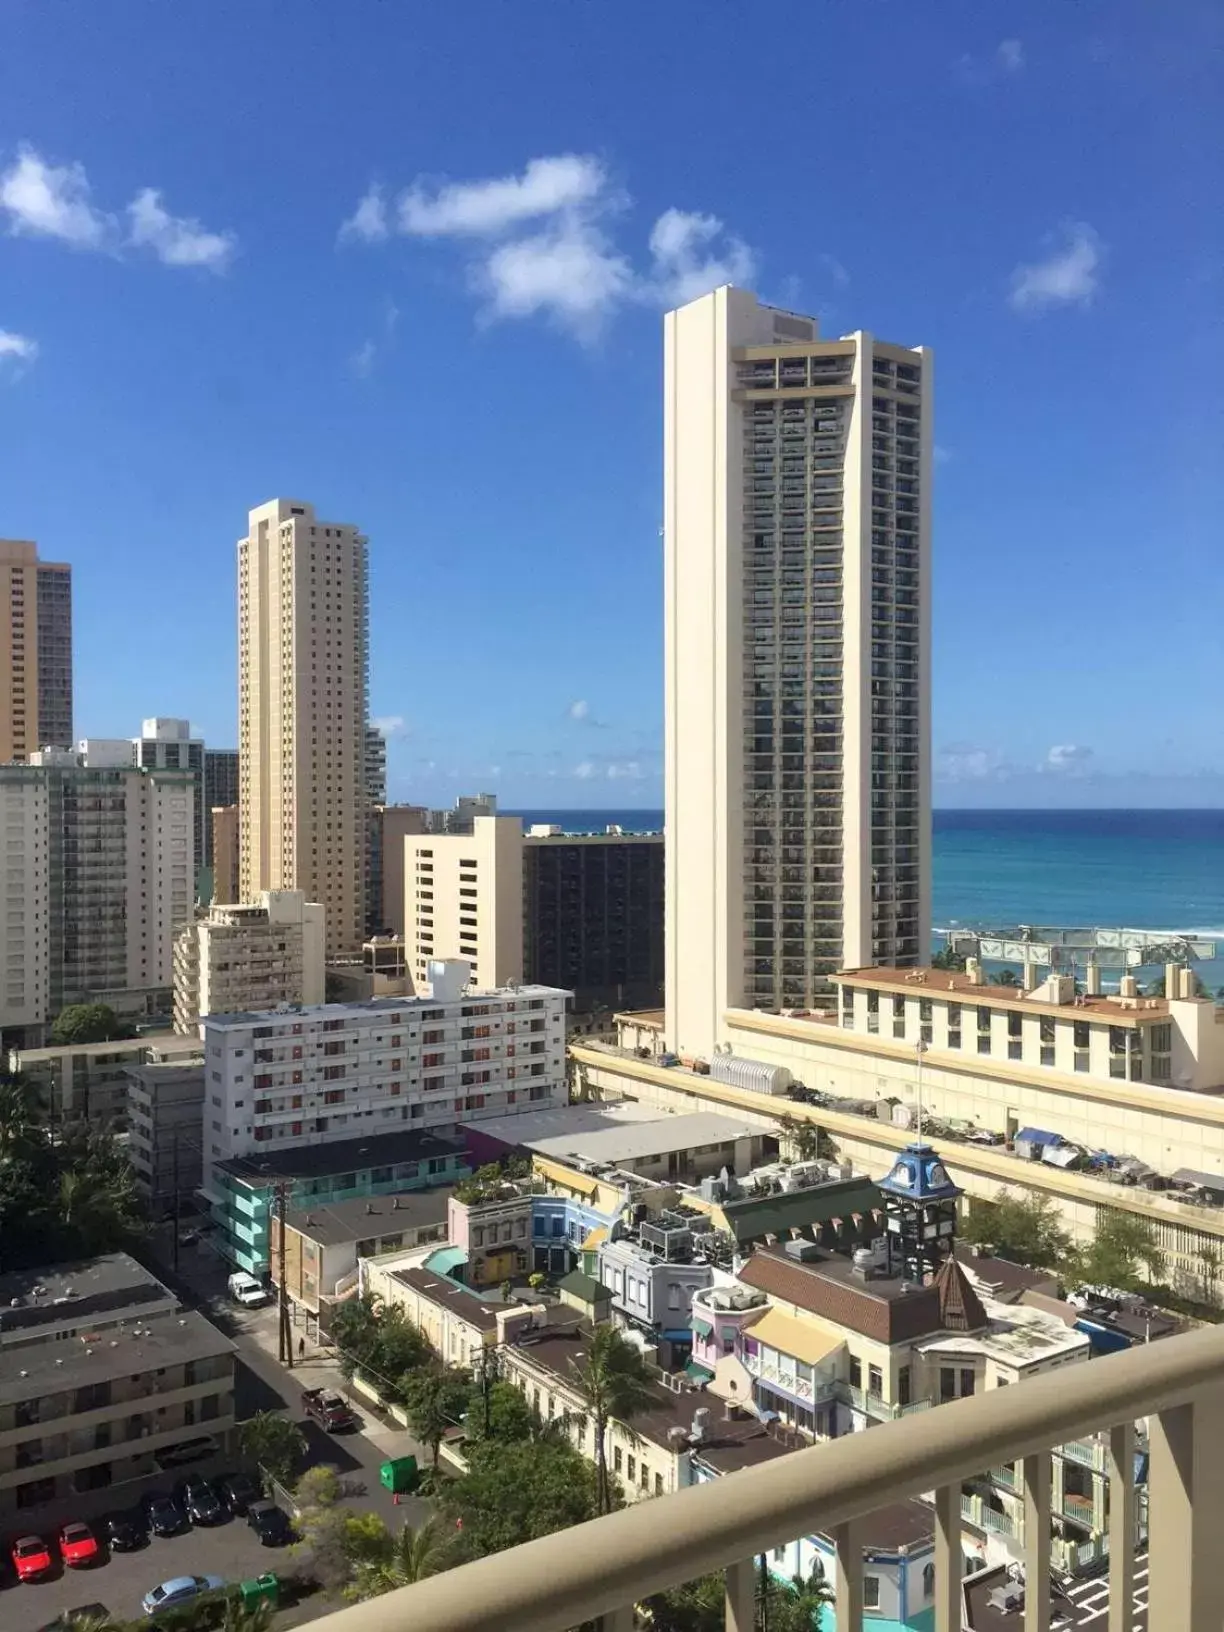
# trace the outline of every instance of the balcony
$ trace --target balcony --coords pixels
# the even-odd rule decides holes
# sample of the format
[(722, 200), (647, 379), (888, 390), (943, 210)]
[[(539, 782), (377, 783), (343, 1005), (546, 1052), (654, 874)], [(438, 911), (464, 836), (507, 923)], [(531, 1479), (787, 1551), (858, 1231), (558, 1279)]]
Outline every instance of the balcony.
[[(839, 1632), (859, 1632), (864, 1623), (863, 1556), (858, 1521), (898, 1500), (934, 1492), (935, 1571), (934, 1632), (961, 1632), (961, 1482), (979, 1478), (982, 1469), (1017, 1461), (1027, 1522), (1023, 1550), (1028, 1581), (1048, 1580), (1054, 1552), (1050, 1534), (1052, 1452), (1096, 1430), (1109, 1429), (1108, 1466), (1114, 1522), (1108, 1558), (1110, 1607), (1100, 1632), (1131, 1632), (1135, 1577), (1134, 1420), (1150, 1418), (1149, 1627), (1160, 1632), (1219, 1632), (1224, 1615), (1224, 1578), (1214, 1554), (1224, 1513), (1224, 1464), (1217, 1451), (1224, 1425), (1224, 1329), (1215, 1326), (959, 1401), (659, 1498), (478, 1561), (338, 1613), (322, 1632), (395, 1632), (418, 1625), (436, 1632), (559, 1632), (602, 1616), (603, 1632), (632, 1632), (638, 1600), (716, 1570), (724, 1574), (726, 1632), (747, 1632), (754, 1624), (755, 1561), (785, 1538), (827, 1533), (836, 1543), (836, 1616)], [(1049, 1606), (1034, 1593), (1018, 1627), (1049, 1628)]]

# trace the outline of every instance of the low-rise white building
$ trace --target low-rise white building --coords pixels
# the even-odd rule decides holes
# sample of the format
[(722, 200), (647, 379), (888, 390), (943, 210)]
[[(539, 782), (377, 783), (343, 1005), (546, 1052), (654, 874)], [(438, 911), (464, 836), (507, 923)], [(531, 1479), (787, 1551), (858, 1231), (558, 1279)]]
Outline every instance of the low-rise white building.
[(321, 904), (308, 902), (301, 891), (262, 891), (253, 904), (214, 904), (205, 916), (179, 931), (174, 948), (174, 1022), (177, 1033), (196, 1033), (201, 1015), (266, 1009), (281, 1003), (322, 1004), (325, 994), (325, 909)]
[(432, 995), (207, 1016), (202, 1022), (206, 1061), (205, 1145), (209, 1163), (288, 1146), (378, 1136), (407, 1124), (416, 1130), (452, 1128), (456, 1122), (565, 1102), (565, 991), (531, 986), (479, 991), (468, 989), (468, 967), (461, 959), (432, 965)]

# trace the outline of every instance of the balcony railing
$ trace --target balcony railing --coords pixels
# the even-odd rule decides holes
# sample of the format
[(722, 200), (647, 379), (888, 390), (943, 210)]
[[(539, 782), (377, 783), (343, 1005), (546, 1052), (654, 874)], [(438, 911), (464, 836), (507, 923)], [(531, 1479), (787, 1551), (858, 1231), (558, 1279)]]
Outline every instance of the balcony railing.
[[(1046, 1583), (1052, 1560), (1050, 1525), (1052, 1449), (1095, 1430), (1108, 1429), (1111, 1529), (1108, 1632), (1132, 1632), (1135, 1573), (1134, 1421), (1149, 1417), (1148, 1626), (1158, 1632), (1219, 1632), (1224, 1618), (1224, 1576), (1216, 1556), (1224, 1512), (1224, 1329), (1214, 1326), (945, 1405), (614, 1513), (339, 1612), (322, 1632), (397, 1632), (420, 1625), (434, 1632), (560, 1632), (601, 1616), (603, 1632), (631, 1632), (641, 1599), (716, 1570), (724, 1576), (726, 1632), (752, 1632), (756, 1558), (784, 1540), (820, 1533), (832, 1537), (836, 1551), (836, 1615), (839, 1632), (859, 1632), (863, 1624), (863, 1520), (883, 1506), (934, 1491), (935, 1632), (962, 1632), (961, 1483), (1005, 1462), (1018, 1462), (1023, 1496), (1026, 1580)], [(1051, 1623), (1048, 1595), (1030, 1591), (1022, 1624), (1027, 1632), (1046, 1632)]]

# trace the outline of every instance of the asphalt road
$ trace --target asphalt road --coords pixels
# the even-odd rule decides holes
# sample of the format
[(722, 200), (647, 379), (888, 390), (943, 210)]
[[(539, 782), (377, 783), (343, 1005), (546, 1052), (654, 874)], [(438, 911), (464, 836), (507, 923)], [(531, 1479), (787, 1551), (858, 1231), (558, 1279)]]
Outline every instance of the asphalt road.
[[(224, 1270), (206, 1255), (183, 1249), (177, 1276), (166, 1263), (151, 1265), (177, 1291), (185, 1304), (199, 1308), (237, 1343), (236, 1410), (239, 1421), (259, 1410), (281, 1410), (300, 1423), (307, 1440), (306, 1466), (329, 1464), (337, 1468), (353, 1492), (345, 1502), (356, 1511), (377, 1511), (394, 1531), (400, 1523), (419, 1524), (430, 1512), (423, 1500), (403, 1496), (397, 1505), (379, 1481), (379, 1468), (388, 1453), (362, 1431), (331, 1436), (299, 1414), (302, 1387), (340, 1384), (339, 1374), (315, 1354), (300, 1370), (283, 1367), (275, 1358), (273, 1311), (238, 1311), (224, 1296)], [(178, 1574), (216, 1574), (233, 1583), (273, 1569), (293, 1570), (293, 1558), (286, 1549), (264, 1548), (243, 1519), (232, 1519), (220, 1526), (195, 1528), (176, 1538), (153, 1538), (137, 1552), (116, 1554), (89, 1570), (56, 1571), (42, 1583), (15, 1584), (9, 1571), (0, 1592), (1, 1632), (34, 1632), (66, 1609), (101, 1602), (117, 1618), (138, 1618), (144, 1592)], [(58, 1524), (72, 1518), (93, 1520), (105, 1513), (134, 1508), (146, 1491), (172, 1489), (181, 1472), (82, 1497), (69, 1511), (37, 1514), (26, 1529), (50, 1537)], [(294, 1627), (340, 1607), (318, 1595), (277, 1614), (273, 1624), (277, 1629)], [(210, 1477), (237, 1467), (236, 1457), (223, 1455), (185, 1470)], [(363, 1429), (386, 1436), (386, 1424), (357, 1402)], [(5, 1533), (5, 1548), (18, 1530)]]

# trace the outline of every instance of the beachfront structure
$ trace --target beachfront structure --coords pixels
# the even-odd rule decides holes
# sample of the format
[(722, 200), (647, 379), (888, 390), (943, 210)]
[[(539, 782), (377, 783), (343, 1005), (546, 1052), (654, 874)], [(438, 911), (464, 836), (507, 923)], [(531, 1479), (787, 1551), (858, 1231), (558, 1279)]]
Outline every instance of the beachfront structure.
[(325, 995), (324, 950), (324, 907), (307, 901), (301, 891), (264, 891), (250, 905), (216, 904), (177, 934), (174, 950), (174, 1027), (181, 1034), (197, 1034), (201, 1016), (271, 1008), (281, 1004), (321, 1005)]
[(327, 955), (358, 953), (365, 934), (367, 811), (365, 784), (368, 671), (367, 539), (353, 525), (319, 521), (311, 504), (278, 498), (250, 511), (248, 535), (238, 542), (240, 900), (254, 900), (262, 890), (298, 890), (326, 907)]
[(725, 286), (668, 314), (665, 329), (665, 563), (667, 887), (667, 1042), (677, 1052), (708, 1053), (722, 1038), (727, 1008), (807, 1009), (827, 1001), (830, 976), (846, 964), (920, 964), (927, 954), (930, 917), (929, 614), (933, 363), (930, 351), (884, 343), (863, 332), (823, 341), (816, 320), (766, 307), (747, 291)]

